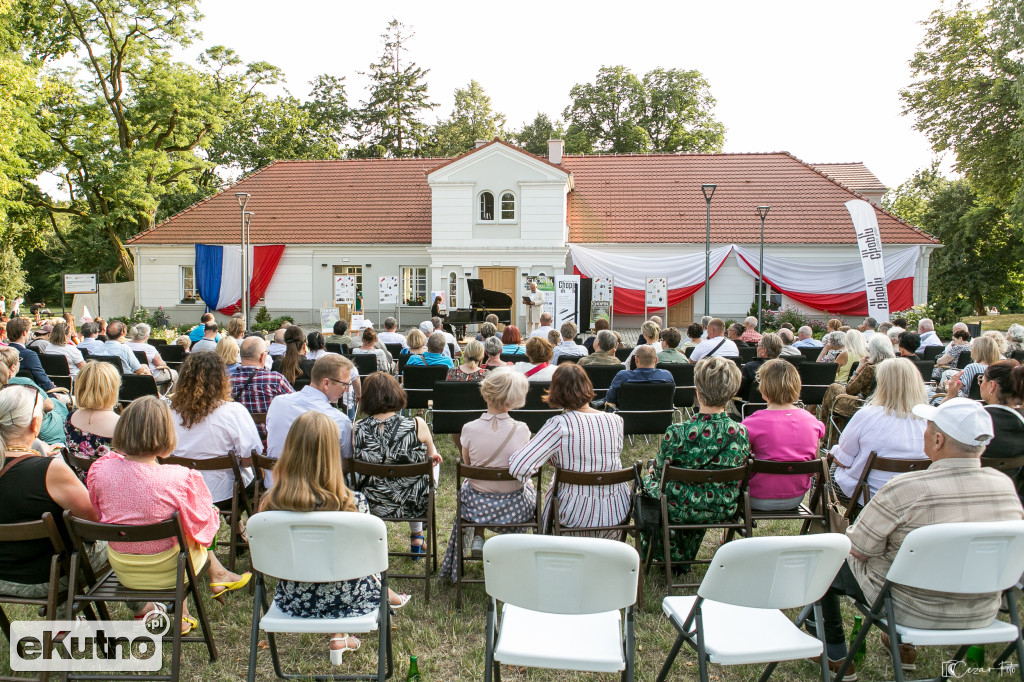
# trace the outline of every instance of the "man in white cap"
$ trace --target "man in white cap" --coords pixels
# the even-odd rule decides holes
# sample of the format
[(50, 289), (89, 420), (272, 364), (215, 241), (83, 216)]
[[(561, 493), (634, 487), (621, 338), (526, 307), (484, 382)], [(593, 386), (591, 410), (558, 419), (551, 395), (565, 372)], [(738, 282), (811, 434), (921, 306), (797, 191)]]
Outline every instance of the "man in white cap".
[[(914, 407), (914, 414), (928, 422), (924, 437), (924, 452), (932, 462), (928, 469), (898, 475), (888, 481), (867, 504), (847, 533), (852, 545), (851, 552), (822, 601), (827, 650), (833, 672), (837, 671), (847, 651), (839, 607), (839, 595), (847, 595), (868, 606), (878, 597), (888, 571), (904, 539), (914, 529), (928, 525), (957, 522), (1022, 520), (1024, 512), (1011, 478), (996, 469), (981, 467), (980, 457), (994, 433), (991, 418), (979, 403), (965, 398), (954, 398), (937, 407), (921, 404)], [(903, 626), (934, 629), (965, 629), (986, 626), (995, 617), (1000, 606), (1000, 593), (960, 595), (929, 592), (893, 585), (892, 598), (897, 622)], [(912, 645), (900, 646), (903, 670), (913, 670), (917, 652)], [(843, 679), (850, 680), (851, 667)]]

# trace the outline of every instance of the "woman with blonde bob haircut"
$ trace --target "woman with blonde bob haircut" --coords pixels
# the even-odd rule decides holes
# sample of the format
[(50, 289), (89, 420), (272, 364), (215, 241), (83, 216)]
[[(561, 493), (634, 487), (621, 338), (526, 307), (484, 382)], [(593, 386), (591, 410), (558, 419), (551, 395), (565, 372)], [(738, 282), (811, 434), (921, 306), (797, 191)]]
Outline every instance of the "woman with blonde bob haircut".
[[(102, 523), (137, 526), (160, 522), (177, 513), (188, 543), (193, 569), (198, 572), (209, 560), (210, 589), (214, 598), (222, 601), (226, 593), (243, 587), (249, 582), (250, 574), (238, 575), (228, 571), (208, 549), (220, 528), (220, 517), (200, 472), (180, 466), (160, 465), (158, 459), (169, 455), (177, 445), (174, 421), (167, 405), (154, 395), (135, 399), (123, 412), (114, 431), (110, 452), (92, 464), (87, 477), (89, 495)], [(120, 582), (128, 588), (141, 590), (165, 589), (174, 585), (179, 549), (175, 540), (167, 539), (140, 543), (109, 543), (108, 559)], [(199, 624), (185, 611), (183, 615), (183, 632), (188, 632)]]
[(971, 386), (978, 381), (978, 377), (983, 375), (988, 367), (1001, 359), (1001, 355), (997, 340), (991, 336), (985, 334), (974, 339), (970, 350), (972, 361), (964, 370), (951, 378), (947, 385), (947, 394), (943, 402), (955, 397), (969, 397)]
[[(508, 367), (490, 370), (480, 385), (480, 392), (488, 406), (487, 412), (477, 419), (464, 425), (461, 434), (461, 456), (464, 463), (471, 466), (496, 468), (508, 471), (510, 455), (530, 441), (530, 432), (526, 424), (515, 420), (508, 414), (509, 410), (521, 408), (525, 404), (529, 383), (523, 375)], [(531, 482), (509, 481), (482, 481), (466, 480), (459, 491), (464, 520), (474, 523), (499, 524), (515, 524), (529, 522), (535, 513), (536, 493)], [(454, 525), (439, 575), (455, 581), (459, 547)], [(484, 530), (480, 527), (463, 538), (464, 543), (470, 543), (470, 551), (476, 557), (481, 553), (484, 542)]]
[[(925, 421), (913, 415), (912, 408), (927, 401), (922, 379), (917, 367), (905, 358), (893, 358), (882, 361), (875, 369), (876, 389), (866, 404), (853, 415), (830, 454), (833, 463), (832, 478), (836, 492), (846, 499), (852, 494), (871, 452), (888, 458), (909, 459), (924, 459)], [(895, 474), (889, 472), (873, 471), (866, 479), (872, 495)]]
[[(349, 512), (370, 513), (366, 499), (361, 493), (351, 491), (345, 484), (341, 464), (338, 425), (322, 412), (310, 411), (299, 416), (290, 427), (278, 462), (274, 469), (275, 483), (262, 502), (261, 511), (318, 512)], [(278, 607), (288, 615), (299, 618), (340, 618), (364, 615), (377, 609), (380, 598), (379, 576), (373, 575), (334, 583), (318, 583), (283, 580), (278, 582), (274, 599)], [(354, 651), (361, 646), (360, 640), (345, 633), (336, 633), (331, 636), (329, 643), (332, 664), (341, 665), (344, 651)], [(389, 592), (389, 600), (393, 608), (404, 606), (410, 597)]]
[(227, 374), (230, 377), (240, 365), (240, 347), (233, 337), (226, 335), (217, 343), (215, 351), (218, 356), (224, 361)]
[(74, 397), (77, 408), (71, 411), (65, 424), (66, 444), (72, 455), (90, 459), (101, 457), (109, 452), (114, 431), (119, 419), (114, 410), (118, 399), (121, 377), (116, 368), (108, 363), (96, 362), (89, 362), (80, 373), (74, 385)]

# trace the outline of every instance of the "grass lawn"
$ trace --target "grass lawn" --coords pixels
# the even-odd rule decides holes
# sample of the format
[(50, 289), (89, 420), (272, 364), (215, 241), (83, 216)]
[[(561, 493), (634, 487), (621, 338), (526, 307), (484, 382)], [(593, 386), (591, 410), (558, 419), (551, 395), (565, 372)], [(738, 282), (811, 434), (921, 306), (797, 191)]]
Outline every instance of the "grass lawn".
[[(391, 587), (414, 594), (413, 601), (394, 618), (395, 680), (404, 681), (410, 653), (417, 655), (422, 680), (482, 680), (484, 655), (485, 597), (482, 584), (467, 586), (462, 611), (456, 611), (454, 586), (433, 584), (430, 605), (423, 602), (421, 581), (393, 581)], [(195, 681), (244, 679), (247, 671), (252, 600), (244, 590), (233, 594), (224, 607), (206, 597), (206, 606), (211, 616), (219, 654), (217, 662), (210, 663), (201, 644), (184, 645), (181, 680)], [(660, 572), (654, 571), (646, 577), (644, 588), (645, 605), (636, 616), (637, 680), (654, 681), (676, 634), (660, 610), (661, 598), (669, 594)], [(359, 652), (346, 654), (343, 667), (335, 671), (329, 666), (326, 637), (287, 635), (278, 638), (286, 670), (309, 674), (369, 672), (376, 669), (376, 636), (367, 636)], [(447, 543), (455, 509), (454, 470), (455, 449), (448, 436), (440, 436), (437, 444), (445, 458), (437, 500), (439, 562)], [(889, 658), (880, 645), (877, 633), (869, 635), (867, 656), (858, 673), (861, 680), (893, 679)], [(597, 679), (618, 680), (618, 675), (589, 675), (546, 670), (502, 669), (503, 679), (540, 681)], [(817, 679), (817, 663), (801, 661), (780, 664), (772, 679), (794, 682)], [(918, 676), (938, 676), (940, 662), (952, 656), (953, 649), (930, 648), (919, 650)], [(726, 682), (757, 679), (761, 668), (756, 666), (710, 667), (711, 679)], [(668, 679), (675, 680), (697, 679), (696, 656), (684, 647)], [(623, 452), (624, 465), (652, 456), (657, 446), (639, 440)], [(265, 637), (261, 637), (256, 679), (275, 680)], [(761, 525), (754, 534), (795, 534), (799, 529), (794, 521)], [(407, 547), (408, 527), (403, 524), (390, 525), (392, 548)], [(7, 642), (0, 645), (0, 675), (9, 674)], [(709, 533), (704, 542), (702, 557), (711, 558), (718, 540)], [(405, 558), (392, 563), (393, 572), (409, 572), (414, 567)], [(1013, 679), (994, 673), (971, 675), (970, 680)], [(220, 556), (226, 564), (226, 528), (222, 528)], [(27, 609), (12, 609), (14, 618), (34, 618)], [(846, 624), (852, 626), (854, 609), (846, 604)], [(988, 663), (1000, 652), (994, 647), (986, 648)], [(473, 565), (469, 570), (482, 578), (482, 568)], [(242, 558), (238, 569), (248, 569), (248, 558)]]
[(1005, 331), (1013, 324), (1020, 324), (1024, 325), (1024, 314), (1002, 314), (998, 315), (974, 316), (960, 318), (962, 322), (969, 323), (981, 323), (982, 327), (982, 331), (994, 330)]

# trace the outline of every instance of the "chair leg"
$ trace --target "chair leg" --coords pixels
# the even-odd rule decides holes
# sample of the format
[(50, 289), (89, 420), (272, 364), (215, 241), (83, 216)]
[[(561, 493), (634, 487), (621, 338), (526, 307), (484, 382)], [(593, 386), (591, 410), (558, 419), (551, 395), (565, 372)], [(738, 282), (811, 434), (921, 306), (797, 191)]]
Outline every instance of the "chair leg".
[[(894, 671), (895, 682), (904, 682), (904, 679), (899, 649), (900, 643), (898, 635), (896, 631), (894, 610), (891, 599), (887, 597), (885, 600), (885, 606), (888, 634), (890, 642), (890, 651)], [(856, 652), (856, 647), (851, 650)], [(867, 629), (862, 628), (862, 632)]]
[[(179, 558), (177, 578), (175, 590), (175, 613), (172, 622), (173, 633), (172, 638), (171, 669), (170, 675), (172, 682), (179, 681), (180, 667), (181, 645), (182, 632), (181, 632), (186, 601), (186, 593), (183, 586), (185, 573), (183, 561), (188, 560)], [(209, 640), (210, 634), (207, 623), (203, 622), (204, 634)], [(197, 592), (196, 592), (196, 601), (197, 610), (200, 606)]]
[(702, 613), (698, 608), (695, 618), (695, 629), (697, 645), (698, 665), (701, 682), (709, 682), (709, 677), (707, 668), (708, 658), (705, 648)]
[(767, 682), (777, 666), (779, 662), (770, 662), (766, 667), (762, 674), (759, 678), (759, 682)]
[(254, 682), (257, 659), (257, 654), (259, 639), (259, 621), (262, 614), (261, 605), (263, 590), (262, 575), (258, 573), (253, 582), (256, 583), (254, 590), (252, 620), (250, 636), (250, 644), (247, 682)]
[(625, 619), (626, 621), (626, 631), (624, 655), (625, 661), (625, 669), (623, 673), (623, 682), (633, 682), (635, 679), (635, 620), (632, 606), (626, 609)]
[[(680, 629), (680, 633), (672, 646), (666, 659), (657, 677), (657, 682), (662, 682), (666, 679), (671, 667), (679, 652), (685, 640), (685, 637)], [(672, 622), (675, 626), (675, 621)]]
[[(820, 665), (822, 682), (830, 682), (831, 678), (831, 674), (828, 665), (827, 646), (824, 629), (823, 613), (820, 600), (809, 607), (814, 613), (816, 635), (821, 642), (823, 647), (820, 659)], [(808, 606), (802, 610), (798, 626), (799, 628), (806, 619)]]
[[(217, 659), (217, 652), (213, 632), (206, 609), (201, 598), (198, 585), (198, 576), (197, 580), (190, 584), (188, 590), (192, 595), (196, 610), (196, 614), (202, 627), (205, 642), (207, 646), (211, 663)], [(182, 611), (187, 595), (183, 594), (180, 602)]]
[(494, 598), (489, 598), (486, 617), (485, 636), (485, 663), (484, 678), (485, 682), (492, 682), (492, 671), (494, 663), (493, 659), (495, 643), (495, 632), (496, 604)]
[(378, 626), (379, 630), (378, 656), (377, 675), (378, 682), (383, 682), (386, 678), (386, 672), (389, 642), (390, 640), (390, 627), (389, 618), (390, 610), (387, 604), (388, 597), (386, 589), (382, 589), (378, 611), (379, 613), (379, 622)]

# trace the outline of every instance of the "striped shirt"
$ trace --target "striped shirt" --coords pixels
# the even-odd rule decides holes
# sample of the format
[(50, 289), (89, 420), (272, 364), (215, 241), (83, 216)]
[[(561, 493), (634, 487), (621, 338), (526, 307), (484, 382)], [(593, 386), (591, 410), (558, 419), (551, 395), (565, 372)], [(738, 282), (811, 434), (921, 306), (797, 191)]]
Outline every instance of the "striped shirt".
[[(622, 417), (611, 413), (570, 411), (549, 419), (529, 443), (512, 454), (509, 460), (509, 471), (524, 482), (545, 463), (551, 460), (561, 469), (583, 472), (609, 471), (623, 469), (620, 456), (623, 445), (624, 427)], [(559, 521), (562, 526), (573, 528), (617, 525), (624, 519), (630, 508), (630, 491), (627, 482), (612, 486), (600, 486), (562, 485), (559, 490)]]
[[(899, 474), (882, 486), (847, 532), (854, 551), (868, 558), (864, 561), (850, 555), (847, 562), (869, 602), (874, 602), (884, 583), (885, 577), (904, 539), (913, 529), (938, 523), (1022, 520), (1024, 513), (1011, 478), (993, 468), (981, 468), (977, 458), (952, 458), (935, 461), (927, 470)], [(920, 628), (965, 629), (985, 626), (996, 616), (1000, 603), (999, 593), (971, 594), (950, 594), (893, 585), (892, 593), (896, 619), (901, 625)]]

